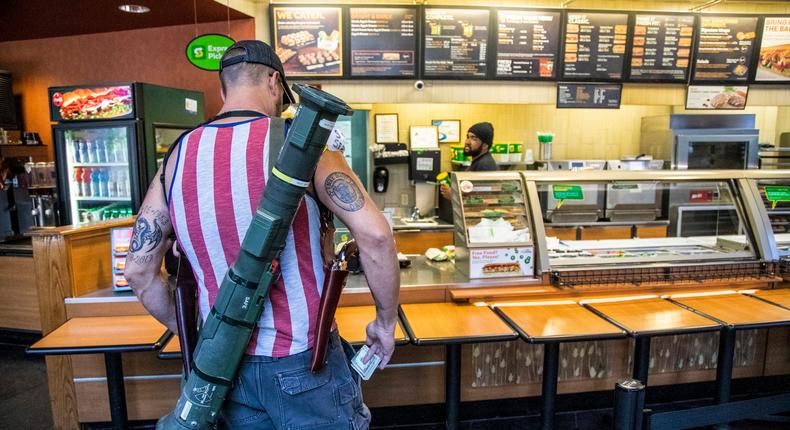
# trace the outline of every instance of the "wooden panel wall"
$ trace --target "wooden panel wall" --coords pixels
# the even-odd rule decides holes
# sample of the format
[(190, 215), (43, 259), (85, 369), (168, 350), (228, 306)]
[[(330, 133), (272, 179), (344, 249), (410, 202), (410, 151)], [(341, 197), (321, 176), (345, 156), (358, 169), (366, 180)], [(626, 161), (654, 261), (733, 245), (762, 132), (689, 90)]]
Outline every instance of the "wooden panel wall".
[(34, 262), (33, 257), (1, 256), (0, 261), (0, 327), (5, 328), (37, 331), (41, 331), (41, 320), (39, 312), (38, 294), (36, 288)]

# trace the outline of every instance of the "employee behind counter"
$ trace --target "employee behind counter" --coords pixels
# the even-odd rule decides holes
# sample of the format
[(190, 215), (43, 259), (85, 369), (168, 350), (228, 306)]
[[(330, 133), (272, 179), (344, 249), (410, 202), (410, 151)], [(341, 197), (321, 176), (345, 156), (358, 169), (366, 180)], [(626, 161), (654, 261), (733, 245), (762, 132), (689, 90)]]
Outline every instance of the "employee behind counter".
[[(468, 130), (466, 139), (464, 145), (464, 155), (471, 156), (472, 160), (470, 165), (466, 171), (494, 171), (498, 170), (498, 166), (489, 152), (493, 142), (494, 134), (494, 129), (492, 124), (488, 122), (483, 122), (472, 125)], [(451, 200), (452, 191), (448, 185), (441, 185), (440, 190), (441, 196), (448, 200)]]

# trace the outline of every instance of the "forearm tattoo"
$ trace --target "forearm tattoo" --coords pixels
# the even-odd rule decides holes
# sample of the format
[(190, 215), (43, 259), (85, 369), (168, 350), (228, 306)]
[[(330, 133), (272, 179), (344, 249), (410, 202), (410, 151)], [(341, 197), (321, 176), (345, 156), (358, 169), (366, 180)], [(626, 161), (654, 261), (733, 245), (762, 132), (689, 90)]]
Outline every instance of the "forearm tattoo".
[[(162, 227), (169, 225), (169, 220), (166, 214), (161, 211), (146, 206), (141, 209), (134, 227), (129, 249), (131, 255), (138, 252), (148, 253), (156, 249), (163, 239), (163, 234)], [(146, 263), (144, 256), (131, 256), (137, 262)]]
[(344, 173), (340, 172), (334, 172), (327, 177), (325, 181), (325, 188), (328, 195), (333, 202), (346, 211), (353, 212), (360, 210), (364, 206), (365, 200), (364, 196), (351, 177)]

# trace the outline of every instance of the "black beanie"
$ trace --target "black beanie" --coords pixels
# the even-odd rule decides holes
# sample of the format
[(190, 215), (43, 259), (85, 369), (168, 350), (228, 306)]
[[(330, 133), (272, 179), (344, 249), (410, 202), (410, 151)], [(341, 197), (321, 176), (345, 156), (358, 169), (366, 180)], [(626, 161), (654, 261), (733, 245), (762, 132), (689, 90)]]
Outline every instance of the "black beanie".
[(468, 132), (471, 132), (481, 140), (481, 142), (489, 145), (489, 147), (492, 145), (494, 136), (494, 129), (492, 124), (488, 122), (482, 122), (472, 125), (468, 130)]

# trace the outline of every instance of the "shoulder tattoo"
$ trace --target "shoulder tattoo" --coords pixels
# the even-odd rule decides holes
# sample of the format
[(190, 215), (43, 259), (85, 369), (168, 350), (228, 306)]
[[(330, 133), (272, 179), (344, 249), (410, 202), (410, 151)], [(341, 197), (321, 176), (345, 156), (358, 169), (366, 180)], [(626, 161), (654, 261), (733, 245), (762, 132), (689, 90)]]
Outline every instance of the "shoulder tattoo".
[(327, 177), (325, 181), (325, 189), (331, 200), (340, 207), (346, 211), (353, 212), (360, 210), (364, 205), (365, 201), (363, 193), (359, 189), (353, 179), (346, 174), (341, 172), (334, 172)]

